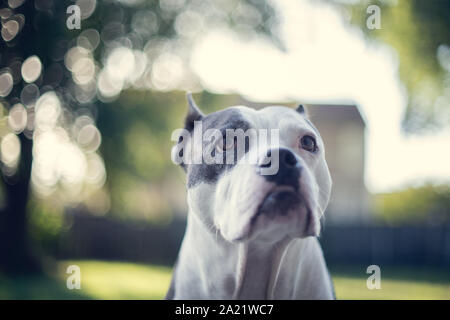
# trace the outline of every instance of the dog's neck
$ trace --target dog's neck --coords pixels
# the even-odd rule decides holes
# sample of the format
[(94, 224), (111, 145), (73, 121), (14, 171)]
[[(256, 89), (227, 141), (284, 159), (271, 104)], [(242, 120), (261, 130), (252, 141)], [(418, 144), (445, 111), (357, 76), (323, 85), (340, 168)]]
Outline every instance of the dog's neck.
[[(236, 244), (226, 241), (214, 227), (209, 228), (192, 210), (188, 216), (188, 223), (177, 266), (177, 274), (189, 275), (175, 280), (175, 298), (214, 299), (271, 299), (274, 286), (279, 270), (281, 260), (289, 241), (285, 240), (274, 243), (269, 243), (253, 241)], [(183, 293), (190, 292), (191, 297), (178, 296), (179, 289)]]

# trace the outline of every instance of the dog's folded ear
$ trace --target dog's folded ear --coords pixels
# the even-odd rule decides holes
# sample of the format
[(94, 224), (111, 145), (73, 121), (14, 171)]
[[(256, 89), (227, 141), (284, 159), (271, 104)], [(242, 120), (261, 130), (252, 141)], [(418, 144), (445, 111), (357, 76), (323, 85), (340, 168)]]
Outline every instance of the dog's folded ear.
[(304, 106), (301, 104), (300, 103), (296, 109), (296, 111), (302, 114), (306, 113), (305, 112)]
[(307, 108), (305, 108), (303, 104), (299, 104), (295, 110), (297, 112), (306, 118), (309, 118), (309, 114)]
[(188, 103), (188, 113), (185, 120), (185, 128), (190, 131), (192, 131), (194, 127), (194, 121), (198, 121), (202, 119), (204, 115), (196, 104), (190, 92), (189, 91), (186, 95)]

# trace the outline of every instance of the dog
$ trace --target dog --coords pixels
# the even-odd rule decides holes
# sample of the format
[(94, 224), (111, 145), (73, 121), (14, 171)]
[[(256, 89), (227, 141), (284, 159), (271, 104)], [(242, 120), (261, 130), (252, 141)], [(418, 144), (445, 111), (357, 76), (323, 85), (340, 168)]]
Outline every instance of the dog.
[[(203, 114), (188, 92), (188, 113), (185, 120), (185, 127), (172, 137), (179, 142), (172, 148), (172, 160), (183, 167), (187, 178), (187, 200), (189, 209), (185, 234), (175, 266), (166, 299), (335, 299), (334, 289), (317, 237), (320, 231), (321, 219), (329, 201), (332, 183), (325, 157), (324, 144), (318, 131), (308, 119), (302, 104), (296, 109), (280, 106), (271, 106), (257, 110), (242, 106), (234, 106), (207, 115)], [(239, 155), (236, 137), (229, 139), (228, 132), (233, 131), (245, 132), (249, 130), (278, 133), (278, 137), (256, 144), (247, 142), (240, 143), (243, 152)], [(191, 159), (201, 159), (205, 152), (216, 160), (208, 163)], [(233, 151), (232, 161), (221, 161)]]

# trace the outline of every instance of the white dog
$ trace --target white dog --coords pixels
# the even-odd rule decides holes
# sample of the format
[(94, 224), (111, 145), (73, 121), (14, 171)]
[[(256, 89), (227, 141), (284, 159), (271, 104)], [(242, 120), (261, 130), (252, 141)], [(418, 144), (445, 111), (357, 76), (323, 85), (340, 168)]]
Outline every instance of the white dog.
[[(167, 295), (167, 299), (334, 299), (333, 286), (317, 239), (320, 229), (320, 219), (328, 203), (332, 184), (325, 158), (324, 144), (317, 130), (306, 117), (302, 105), (296, 110), (280, 106), (267, 107), (257, 111), (243, 106), (232, 107), (204, 116), (188, 93), (189, 110), (186, 120), (184, 133), (172, 151), (172, 158), (182, 165), (187, 175), (187, 195), (189, 211), (186, 231), (174, 271), (171, 286)], [(275, 132), (277, 136), (255, 144), (248, 139), (243, 142), (228, 136), (230, 129), (241, 129), (240, 132)], [(186, 161), (186, 159), (205, 160), (205, 149), (210, 161)]]

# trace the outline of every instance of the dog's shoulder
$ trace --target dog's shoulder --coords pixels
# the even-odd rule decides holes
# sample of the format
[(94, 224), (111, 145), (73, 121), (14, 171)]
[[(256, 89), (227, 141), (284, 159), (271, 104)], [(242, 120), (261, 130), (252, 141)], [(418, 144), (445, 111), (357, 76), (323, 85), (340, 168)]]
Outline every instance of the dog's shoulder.
[(171, 281), (170, 286), (167, 293), (165, 297), (165, 300), (173, 300), (175, 296), (175, 286), (176, 270), (178, 263), (178, 258), (176, 262), (175, 262), (172, 274), (172, 278)]

